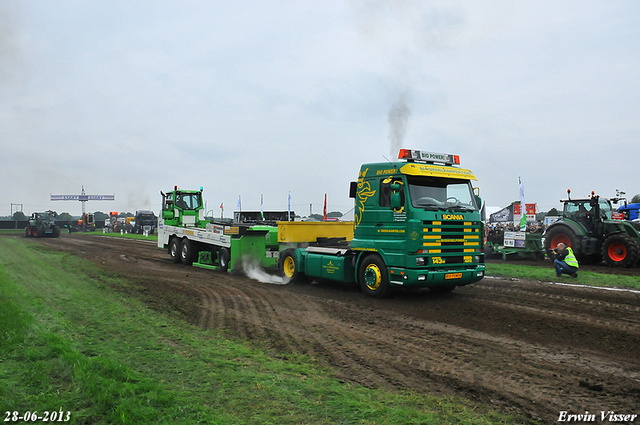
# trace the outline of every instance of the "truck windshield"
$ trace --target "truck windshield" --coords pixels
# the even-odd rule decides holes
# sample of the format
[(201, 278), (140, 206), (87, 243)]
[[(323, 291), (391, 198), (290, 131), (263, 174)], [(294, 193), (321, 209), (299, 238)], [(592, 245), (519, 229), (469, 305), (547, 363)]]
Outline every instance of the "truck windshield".
[(412, 207), (430, 210), (473, 211), (478, 210), (470, 181), (465, 180), (415, 176), (407, 176), (409, 192)]

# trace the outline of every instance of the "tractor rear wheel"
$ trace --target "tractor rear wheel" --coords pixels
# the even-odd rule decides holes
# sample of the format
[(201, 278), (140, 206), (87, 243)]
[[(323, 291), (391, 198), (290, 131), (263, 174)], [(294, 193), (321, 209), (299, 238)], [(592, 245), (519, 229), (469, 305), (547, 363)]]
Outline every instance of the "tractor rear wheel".
[(571, 248), (576, 256), (580, 256), (581, 248), (581, 241), (577, 236), (573, 230), (566, 226), (562, 225), (557, 225), (552, 227), (547, 232), (545, 236), (545, 252), (550, 253), (548, 252), (556, 248), (559, 243), (562, 243)]
[(53, 231), (51, 236), (55, 238), (59, 237), (60, 235), (60, 230), (59, 226), (55, 225), (53, 227)]
[(35, 231), (35, 237), (40, 238), (44, 236), (44, 229), (41, 227), (37, 227)]
[(612, 267), (633, 267), (638, 260), (640, 254), (638, 244), (631, 238), (625, 234), (619, 233), (608, 236), (604, 241), (603, 240), (601, 251), (602, 256), (607, 264)]

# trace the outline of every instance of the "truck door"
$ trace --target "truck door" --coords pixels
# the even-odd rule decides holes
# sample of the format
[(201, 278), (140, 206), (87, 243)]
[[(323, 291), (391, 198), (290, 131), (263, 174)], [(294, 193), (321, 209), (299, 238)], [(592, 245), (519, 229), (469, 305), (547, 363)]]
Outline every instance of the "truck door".
[(381, 242), (381, 246), (385, 253), (389, 254), (393, 253), (402, 255), (406, 254), (406, 211), (405, 207), (406, 197), (405, 192), (406, 190), (404, 181), (402, 177), (388, 177), (379, 179), (379, 200), (375, 214), (375, 225), (376, 239)]

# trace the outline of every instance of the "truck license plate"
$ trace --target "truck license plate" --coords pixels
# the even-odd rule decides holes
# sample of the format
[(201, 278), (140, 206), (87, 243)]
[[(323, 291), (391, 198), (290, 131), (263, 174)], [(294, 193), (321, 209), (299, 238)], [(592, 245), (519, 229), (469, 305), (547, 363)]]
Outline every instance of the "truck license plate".
[(449, 274), (445, 274), (445, 279), (457, 279), (462, 278), (462, 273), (447, 273)]

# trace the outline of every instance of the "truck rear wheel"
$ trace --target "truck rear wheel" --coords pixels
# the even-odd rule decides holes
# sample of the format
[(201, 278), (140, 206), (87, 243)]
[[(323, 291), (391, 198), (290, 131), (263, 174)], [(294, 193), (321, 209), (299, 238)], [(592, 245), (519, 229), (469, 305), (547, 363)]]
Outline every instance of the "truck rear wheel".
[(637, 243), (630, 237), (624, 234), (614, 234), (607, 237), (603, 242), (601, 250), (602, 257), (609, 266), (614, 267), (632, 267), (637, 263), (639, 255), (639, 248)]
[(287, 278), (291, 282), (295, 282), (299, 280), (302, 274), (298, 270), (298, 262), (295, 255), (295, 249), (290, 248), (281, 252), (279, 256), (278, 263), (278, 269), (281, 276)]
[(181, 242), (180, 238), (176, 237), (173, 237), (170, 242), (169, 247), (169, 253), (171, 257), (171, 259), (174, 263), (178, 263), (181, 261), (180, 258), (180, 246)]
[(382, 298), (388, 296), (391, 292), (391, 288), (389, 284), (387, 270), (383, 260), (378, 255), (367, 255), (362, 261), (358, 269), (358, 281), (364, 293), (375, 298)]
[(185, 237), (182, 241), (180, 247), (180, 258), (181, 262), (185, 265), (192, 265), (198, 255), (196, 243), (192, 241)]

